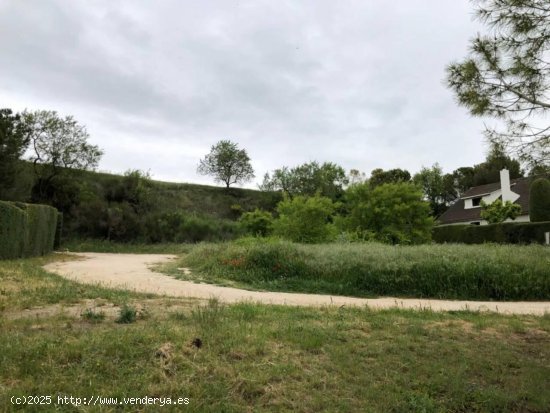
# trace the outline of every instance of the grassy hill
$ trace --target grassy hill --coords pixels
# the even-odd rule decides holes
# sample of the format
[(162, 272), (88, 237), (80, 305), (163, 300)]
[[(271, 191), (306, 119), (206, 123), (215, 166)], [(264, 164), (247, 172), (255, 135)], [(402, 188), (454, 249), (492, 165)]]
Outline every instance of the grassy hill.
[(43, 194), (36, 194), (37, 180), (31, 163), (23, 163), (14, 190), (7, 196), (8, 200), (46, 203), (54, 206), (64, 213), (64, 233), (67, 238), (82, 237), (107, 238), (122, 241), (145, 241), (150, 242), (173, 241), (195, 241), (215, 238), (215, 231), (223, 239), (229, 239), (237, 230), (235, 222), (242, 213), (259, 208), (272, 211), (281, 198), (280, 194), (248, 189), (219, 187), (184, 183), (172, 183), (146, 179), (142, 174), (119, 175), (81, 170), (66, 170), (47, 187)]
[[(258, 208), (272, 210), (281, 198), (280, 194), (263, 192), (257, 190), (238, 188), (227, 188), (205, 185), (185, 183), (178, 183), (150, 180), (151, 195), (159, 209), (166, 211), (182, 210), (191, 213), (223, 219), (234, 219), (241, 215), (239, 211), (249, 211)], [(111, 188), (124, 181), (124, 176), (100, 172), (84, 171), (74, 171), (75, 176), (81, 181), (94, 186), (98, 192), (105, 192), (107, 188)]]

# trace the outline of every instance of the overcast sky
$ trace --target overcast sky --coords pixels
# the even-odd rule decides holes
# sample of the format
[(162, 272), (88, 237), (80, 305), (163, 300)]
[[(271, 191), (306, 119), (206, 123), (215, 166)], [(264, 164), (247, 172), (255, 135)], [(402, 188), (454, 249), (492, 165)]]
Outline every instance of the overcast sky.
[(212, 178), (196, 175), (197, 163), (219, 139), (231, 139), (247, 150), (256, 173), (256, 184), (266, 172), (285, 165), (293, 166), (310, 161), (330, 161), (369, 173), (376, 168), (405, 168), (413, 173), (438, 161), (446, 172), (483, 161), (486, 149), (482, 134), (483, 120), (470, 117), (466, 109), (458, 106), (451, 91), (444, 84), (446, 64), (466, 57), (469, 41), (483, 27), (473, 19), (473, 8), (467, 0), (334, 1), (316, 0), (149, 1), (25, 0), (0, 0), (0, 107), (55, 110), (64, 115), (72, 115), (87, 128), (93, 142), (105, 150), (99, 170), (121, 173), (128, 169), (150, 169), (154, 179), (211, 184)]

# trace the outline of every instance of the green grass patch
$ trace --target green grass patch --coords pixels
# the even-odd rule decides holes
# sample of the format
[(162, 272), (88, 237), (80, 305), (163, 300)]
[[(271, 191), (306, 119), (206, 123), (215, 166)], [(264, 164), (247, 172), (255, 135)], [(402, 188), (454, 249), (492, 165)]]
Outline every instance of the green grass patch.
[[(226, 306), (214, 301), (205, 306), (188, 308), (175, 313), (159, 312), (149, 319), (130, 324), (116, 324), (113, 319), (94, 324), (81, 320), (55, 317), (39, 320), (1, 320), (0, 326), (0, 411), (14, 411), (9, 397), (29, 394), (118, 397), (189, 397), (190, 403), (183, 410), (197, 412), (287, 411), (298, 412), (324, 411), (415, 412), (463, 411), (474, 412), (524, 411), (544, 412), (550, 404), (550, 394), (546, 391), (550, 385), (550, 318), (510, 317), (466, 313), (448, 314), (394, 310), (382, 311), (348, 308), (309, 309), (255, 305), (248, 303)], [(159, 406), (103, 406), (101, 411), (159, 411)], [(476, 329), (471, 326), (480, 318), (487, 320), (490, 328)], [(165, 406), (161, 411), (182, 412), (182, 406)], [(59, 411), (75, 411), (75, 406), (56, 406)]]
[(68, 304), (78, 302), (84, 299), (94, 299), (98, 297), (103, 297), (114, 303), (123, 303), (132, 298), (140, 298), (153, 297), (153, 294), (141, 294), (120, 290), (109, 289), (95, 285), (80, 284), (63, 278), (57, 275), (49, 273), (41, 267), (54, 260), (75, 259), (75, 257), (58, 254), (37, 258), (0, 261), (0, 314), (9, 309), (22, 309), (51, 304), (64, 303)]
[[(197, 278), (203, 281), (224, 284), (232, 283), (245, 288), (345, 295), (364, 297), (373, 296), (388, 296), (482, 300), (550, 300), (550, 248), (536, 245), (527, 246), (486, 244), (473, 246), (453, 244), (441, 245), (395, 246), (371, 243), (304, 245), (276, 240), (243, 239), (235, 242), (196, 245), (180, 260), (166, 265), (162, 270), (181, 278)], [(191, 267), (196, 275), (182, 274), (180, 267)]]
[[(53, 257), (42, 258), (0, 262), (2, 302), (6, 311), (0, 314), (0, 412), (23, 411), (95, 411), (99, 408), (57, 404), (57, 396), (90, 397), (189, 397), (188, 406), (102, 405), (101, 412), (129, 411), (204, 412), (310, 412), (314, 411), (425, 412), (455, 411), (482, 412), (520, 411), (545, 412), (550, 404), (550, 316), (507, 316), (466, 312), (438, 313), (430, 311), (372, 310), (365, 308), (303, 308), (249, 304), (225, 305), (215, 300), (197, 306), (186, 300), (158, 299), (72, 283), (39, 268)], [(117, 314), (106, 312), (104, 318), (96, 306), (88, 315), (51, 314), (40, 317), (14, 317), (27, 302), (33, 306), (77, 301), (89, 297), (128, 306), (136, 316), (135, 323), (117, 324)], [(30, 395), (50, 395), (55, 403), (47, 406), (11, 405), (10, 398)]]

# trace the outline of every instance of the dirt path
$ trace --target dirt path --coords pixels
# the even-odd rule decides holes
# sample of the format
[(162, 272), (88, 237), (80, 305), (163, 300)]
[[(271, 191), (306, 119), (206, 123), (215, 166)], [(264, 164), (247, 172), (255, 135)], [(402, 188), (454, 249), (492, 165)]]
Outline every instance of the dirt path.
[(511, 314), (531, 314), (542, 315), (546, 312), (550, 313), (550, 302), (491, 302), (393, 298), (391, 297), (372, 299), (310, 294), (251, 291), (206, 284), (200, 284), (176, 279), (150, 270), (149, 265), (175, 259), (173, 255), (79, 253), (83, 260), (56, 262), (46, 265), (45, 269), (81, 283), (95, 284), (99, 283), (105, 286), (147, 293), (152, 293), (174, 297), (217, 298), (221, 301), (229, 303), (248, 301), (270, 304), (308, 306), (334, 305), (338, 306), (347, 305), (362, 306), (367, 305), (372, 308), (385, 308), (396, 307), (412, 309), (423, 309), (427, 308), (437, 311), (464, 310), (481, 311), (492, 311)]

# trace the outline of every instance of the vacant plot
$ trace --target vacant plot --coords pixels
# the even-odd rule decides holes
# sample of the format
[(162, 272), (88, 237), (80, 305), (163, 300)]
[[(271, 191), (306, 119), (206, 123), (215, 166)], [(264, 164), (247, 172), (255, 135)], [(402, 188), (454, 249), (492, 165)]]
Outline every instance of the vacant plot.
[[(358, 308), (302, 308), (256, 305), (245, 303), (225, 306), (215, 301), (199, 306), (188, 300), (164, 299), (74, 283), (44, 272), (40, 266), (52, 258), (1, 262), (0, 365), (0, 412), (17, 410), (10, 402), (11, 396), (41, 395), (85, 397), (91, 395), (106, 397), (189, 397), (191, 403), (183, 410), (200, 412), (289, 411), (307, 412), (316, 411), (412, 411), (548, 411), (550, 396), (546, 390), (550, 387), (550, 317), (509, 316), (460, 312), (450, 313), (394, 310), (374, 311)], [(160, 411), (158, 406), (103, 406), (102, 411)], [(59, 411), (75, 411), (75, 406), (54, 406)], [(182, 407), (166, 406), (161, 411), (182, 411)], [(21, 410), (33, 410), (31, 406), (21, 406)], [(43, 411), (55, 410), (51, 405)]]
[[(539, 302), (525, 301), (519, 302), (456, 300), (438, 300), (430, 299), (385, 297), (381, 298), (361, 298), (329, 295), (262, 291), (255, 291), (178, 279), (152, 270), (152, 266), (158, 268), (173, 268), (173, 264), (162, 265), (174, 261), (176, 255), (156, 254), (91, 253), (78, 253), (73, 261), (54, 262), (46, 265), (45, 269), (77, 282), (95, 285), (99, 284), (105, 287), (173, 297), (186, 297), (207, 299), (215, 298), (225, 303), (236, 303), (244, 301), (266, 304), (309, 306), (367, 306), (373, 309), (389, 308), (418, 309), (432, 309), (436, 311), (458, 311), (462, 310), (489, 311), (507, 314), (529, 314), (542, 315), (550, 311), (550, 302)], [(186, 268), (176, 268), (179, 274), (184, 274), (189, 278), (197, 278)]]
[(245, 239), (234, 242), (197, 245), (178, 262), (163, 269), (183, 279), (190, 277), (177, 271), (177, 267), (190, 267), (205, 281), (273, 291), (290, 291), (354, 296), (359, 297), (386, 296), (437, 298), (474, 300), (550, 300), (550, 248), (538, 245), (527, 246), (509, 245), (452, 245), (392, 246), (372, 243), (307, 245), (296, 244), (277, 240)]

